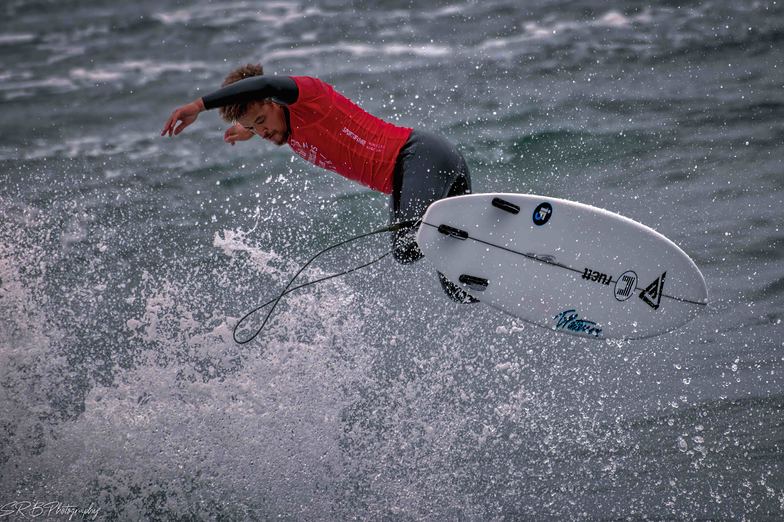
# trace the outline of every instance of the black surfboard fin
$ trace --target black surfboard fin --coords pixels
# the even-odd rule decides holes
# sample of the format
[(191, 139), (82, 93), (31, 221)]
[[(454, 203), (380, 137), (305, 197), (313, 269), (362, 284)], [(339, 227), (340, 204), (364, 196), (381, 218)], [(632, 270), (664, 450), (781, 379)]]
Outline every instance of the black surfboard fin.
[(438, 225), (438, 231), (443, 234), (462, 240), (466, 240), (469, 236), (467, 232), (450, 226), (445, 224)]
[(492, 206), (513, 214), (518, 214), (520, 211), (520, 207), (512, 203), (496, 197), (492, 201)]
[(489, 283), (487, 279), (466, 274), (461, 274), (458, 279), (459, 281), (475, 291), (483, 291), (487, 288)]

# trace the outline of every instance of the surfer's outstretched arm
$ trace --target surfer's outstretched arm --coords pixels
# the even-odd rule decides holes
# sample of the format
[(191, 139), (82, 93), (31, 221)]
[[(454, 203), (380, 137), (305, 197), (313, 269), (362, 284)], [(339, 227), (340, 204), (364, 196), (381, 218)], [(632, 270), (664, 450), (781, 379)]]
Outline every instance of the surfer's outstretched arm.
[(286, 105), (296, 103), (298, 96), (298, 89), (294, 80), (286, 76), (261, 76), (246, 78), (231, 84), (207, 95), (202, 98), (204, 106), (207, 110), (229, 105), (247, 103), (253, 101), (261, 101), (268, 98)]
[(296, 102), (299, 93), (296, 83), (292, 78), (283, 76), (255, 76), (238, 81), (209, 94), (190, 103), (177, 108), (172, 112), (160, 135), (177, 135), (188, 126), (195, 122), (200, 112), (228, 105), (246, 103), (271, 99), (280, 103), (289, 104)]

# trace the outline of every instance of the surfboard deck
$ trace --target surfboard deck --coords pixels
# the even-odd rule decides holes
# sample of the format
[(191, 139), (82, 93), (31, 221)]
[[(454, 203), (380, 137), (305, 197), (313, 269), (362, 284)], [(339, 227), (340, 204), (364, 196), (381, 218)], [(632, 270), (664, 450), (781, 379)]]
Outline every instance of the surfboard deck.
[(592, 338), (638, 339), (663, 334), (682, 326), (705, 309), (708, 299), (704, 278), (694, 262), (674, 243), (651, 228), (623, 216), (595, 207), (562, 199), (530, 194), (489, 193), (465, 195), (438, 200), (428, 208), (417, 234), (417, 241), (426, 258), (445, 276), (484, 304), (497, 308), (525, 321), (561, 332)]

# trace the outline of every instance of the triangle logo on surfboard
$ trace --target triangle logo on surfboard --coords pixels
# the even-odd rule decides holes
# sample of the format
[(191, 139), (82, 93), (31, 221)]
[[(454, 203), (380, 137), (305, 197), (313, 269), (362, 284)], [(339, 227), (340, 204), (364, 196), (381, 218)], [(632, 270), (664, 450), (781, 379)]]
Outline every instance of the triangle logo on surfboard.
[(646, 304), (647, 304), (655, 310), (659, 308), (661, 300), (666, 272), (664, 272), (638, 295)]

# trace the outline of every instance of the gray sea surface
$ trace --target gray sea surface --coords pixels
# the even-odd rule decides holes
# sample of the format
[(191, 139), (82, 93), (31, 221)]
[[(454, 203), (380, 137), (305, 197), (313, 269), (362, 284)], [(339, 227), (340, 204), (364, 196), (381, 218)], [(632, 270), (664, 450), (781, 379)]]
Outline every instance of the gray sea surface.
[[(784, 515), (784, 7), (780, 0), (621, 2), (539, 0), (464, 2), (229, 1), (4, 0), (0, 8), (0, 518), (19, 521), (37, 513), (64, 518), (68, 506), (101, 520), (781, 520)], [(711, 304), (697, 319), (671, 334), (640, 341), (598, 342), (531, 327), (482, 305), (458, 306), (445, 298), (427, 261), (404, 267), (387, 258), (369, 268), (295, 292), (282, 301), (260, 339), (241, 347), (232, 341), (232, 328), (244, 313), (274, 296), (307, 258), (324, 247), (387, 223), (387, 197), (306, 163), (289, 150), (255, 140), (228, 147), (217, 113), (205, 113), (177, 139), (158, 136), (171, 109), (216, 89), (229, 69), (246, 62), (263, 64), (268, 74), (319, 76), (372, 113), (393, 122), (444, 134), (465, 153), (477, 192), (525, 192), (575, 200), (626, 215), (668, 236), (693, 258), (705, 275)], [(304, 281), (326, 276), (371, 259), (389, 246), (383, 235), (330, 252), (305, 272)]]

